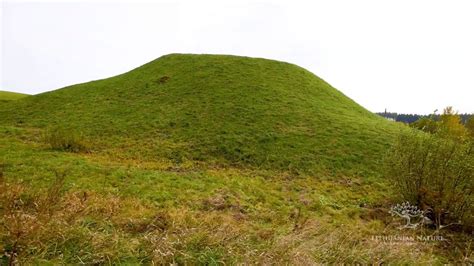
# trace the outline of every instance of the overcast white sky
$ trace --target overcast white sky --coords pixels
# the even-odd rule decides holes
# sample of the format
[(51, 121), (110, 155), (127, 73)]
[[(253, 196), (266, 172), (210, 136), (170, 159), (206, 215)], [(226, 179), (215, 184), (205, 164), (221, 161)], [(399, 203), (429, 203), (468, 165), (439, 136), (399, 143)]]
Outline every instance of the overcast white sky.
[(474, 112), (474, 1), (470, 0), (403, 0), (383, 1), (379, 0), (275, 1), (147, 1), (143, 3), (100, 1), (27, 2), (2, 0), (1, 11), (1, 82), (0, 89), (34, 94), (81, 82), (108, 77), (125, 72), (167, 53), (205, 53), (242, 55), (287, 61), (305, 67), (371, 111), (383, 111), (386, 107), (389, 111), (411, 113), (427, 113), (451, 105), (461, 112)]

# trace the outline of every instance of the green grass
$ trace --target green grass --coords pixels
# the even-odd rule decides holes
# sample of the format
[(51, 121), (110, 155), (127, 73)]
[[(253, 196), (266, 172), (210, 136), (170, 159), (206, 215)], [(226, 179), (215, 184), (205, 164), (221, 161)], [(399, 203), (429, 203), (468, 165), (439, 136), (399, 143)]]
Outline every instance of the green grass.
[[(449, 243), (386, 243), (372, 240), (372, 236), (401, 234), (406, 235), (433, 234), (433, 232), (401, 232), (397, 229), (398, 221), (389, 217), (387, 209), (391, 203), (397, 201), (388, 184), (382, 180), (359, 177), (338, 179), (307, 176), (296, 177), (277, 171), (258, 171), (234, 168), (197, 170), (176, 169), (172, 170), (160, 170), (144, 165), (113, 162), (92, 154), (79, 154), (53, 150), (43, 143), (37, 130), (12, 127), (0, 127), (1, 172), (4, 180), (0, 185), (3, 192), (0, 197), (0, 248), (8, 253), (16, 242), (19, 249), (17, 260), (25, 264), (131, 263), (182, 264), (258, 263), (307, 264), (311, 262), (332, 263), (364, 263), (431, 264), (462, 260), (463, 256), (472, 256), (472, 251), (458, 247), (461, 235), (450, 236), (455, 242), (447, 248), (442, 246)], [(58, 187), (54, 184), (58, 177), (65, 177), (63, 185)]]
[(372, 236), (436, 234), (432, 230), (401, 232), (397, 229), (399, 221), (388, 216), (388, 208), (400, 200), (389, 183), (380, 174), (377, 164), (396, 135), (404, 127), (373, 115), (314, 75), (294, 65), (269, 60), (227, 56), (195, 55), (168, 55), (117, 77), (72, 86), (0, 105), (0, 248), (0, 263), (7, 264), (13, 255), (19, 264), (271, 264), (307, 265), (314, 263), (344, 263), (441, 264), (451, 262), (468, 263), (473, 257), (469, 236), (454, 233), (442, 234), (451, 241), (440, 243), (393, 243), (374, 240)]
[(45, 128), (57, 124), (84, 135), (95, 147), (95, 152), (105, 154), (118, 154), (125, 158), (152, 161), (166, 159), (178, 164), (184, 161), (190, 161), (220, 166), (240, 166), (308, 173), (373, 171), (380, 157), (401, 127), (369, 112), (313, 74), (300, 67), (287, 63), (263, 59), (215, 55), (193, 55), (174, 54), (165, 56), (124, 74), (111, 78), (80, 84), (33, 96), (0, 108), (0, 122), (4, 124)]
[(0, 101), (6, 101), (17, 100), (28, 96), (30, 95), (20, 93), (5, 91), (0, 91)]

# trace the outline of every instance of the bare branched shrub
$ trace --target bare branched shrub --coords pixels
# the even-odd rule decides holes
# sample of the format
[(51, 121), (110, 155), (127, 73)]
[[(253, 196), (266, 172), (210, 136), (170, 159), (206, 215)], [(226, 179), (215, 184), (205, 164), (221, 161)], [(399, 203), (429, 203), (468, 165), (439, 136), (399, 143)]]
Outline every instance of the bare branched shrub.
[(439, 229), (449, 224), (463, 223), (468, 226), (473, 220), (472, 214), (474, 213), (473, 205), (474, 167), (474, 153), (472, 143), (463, 143), (431, 135), (412, 132), (400, 135), (398, 140), (389, 153), (385, 160), (386, 170), (386, 175), (393, 181), (395, 186), (405, 200), (414, 203), (423, 211), (428, 211), (428, 217), (433, 220)]

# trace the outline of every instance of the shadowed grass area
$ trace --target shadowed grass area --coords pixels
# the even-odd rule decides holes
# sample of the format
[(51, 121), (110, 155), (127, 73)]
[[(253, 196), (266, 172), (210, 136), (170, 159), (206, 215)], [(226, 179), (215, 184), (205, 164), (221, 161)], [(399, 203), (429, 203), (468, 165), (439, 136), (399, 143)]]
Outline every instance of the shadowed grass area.
[(313, 74), (300, 67), (287, 63), (263, 59), (217, 55), (195, 55), (174, 54), (165, 56), (124, 74), (107, 79), (80, 84), (37, 95), (0, 107), (0, 123), (41, 128), (58, 126), (83, 135), (93, 144), (97, 153), (110, 154), (124, 158), (151, 161), (166, 159), (178, 164), (187, 161), (199, 162), (208, 165), (239, 166), (307, 173), (335, 172), (357, 173), (374, 171), (380, 157), (401, 127), (369, 112)]

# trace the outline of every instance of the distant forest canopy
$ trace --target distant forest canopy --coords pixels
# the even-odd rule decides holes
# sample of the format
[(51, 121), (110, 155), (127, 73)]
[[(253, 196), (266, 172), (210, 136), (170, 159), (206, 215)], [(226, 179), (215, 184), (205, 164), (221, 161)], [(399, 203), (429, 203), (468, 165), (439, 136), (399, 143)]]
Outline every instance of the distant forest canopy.
[[(428, 118), (432, 117), (437, 122), (440, 118), (440, 114), (421, 115), (415, 114), (400, 114), (393, 112), (388, 112), (384, 111), (386, 112), (377, 112), (376, 114), (389, 119), (393, 119), (394, 121), (408, 123), (412, 123), (422, 118)], [(460, 116), (461, 120), (462, 123), (465, 124), (469, 118), (473, 117), (474, 115), (465, 113), (466, 114), (457, 114)]]

